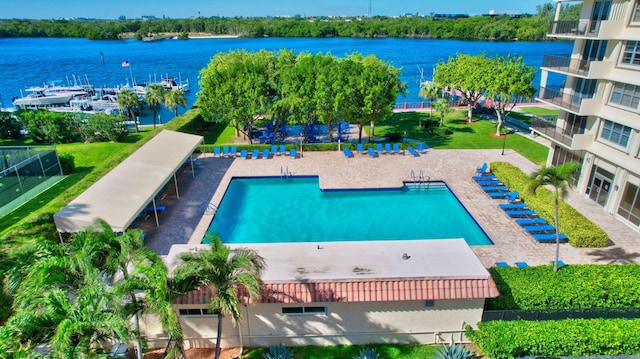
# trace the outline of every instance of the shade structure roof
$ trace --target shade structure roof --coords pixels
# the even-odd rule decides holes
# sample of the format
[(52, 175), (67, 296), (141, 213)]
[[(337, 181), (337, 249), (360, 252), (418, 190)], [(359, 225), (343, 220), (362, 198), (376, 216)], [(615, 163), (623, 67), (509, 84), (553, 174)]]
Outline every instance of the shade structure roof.
[(103, 219), (115, 232), (124, 231), (133, 222), (138, 214), (151, 202), (154, 197), (171, 179), (203, 140), (202, 136), (194, 135), (167, 130), (163, 130), (75, 199), (53, 216), (58, 232), (67, 233), (78, 232), (93, 225), (96, 219)]

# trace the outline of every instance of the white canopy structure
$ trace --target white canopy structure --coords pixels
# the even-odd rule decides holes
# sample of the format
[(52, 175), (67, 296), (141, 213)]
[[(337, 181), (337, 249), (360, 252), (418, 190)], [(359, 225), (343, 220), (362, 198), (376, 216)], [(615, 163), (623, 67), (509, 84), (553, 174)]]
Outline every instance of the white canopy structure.
[(168, 130), (164, 130), (153, 138), (61, 210), (54, 215), (54, 220), (59, 233), (69, 233), (78, 232), (93, 225), (96, 219), (102, 219), (116, 232), (124, 231), (146, 207), (151, 203), (155, 206), (154, 198), (172, 178), (176, 181), (175, 175), (178, 170), (190, 157), (199, 144), (203, 142), (203, 137)]

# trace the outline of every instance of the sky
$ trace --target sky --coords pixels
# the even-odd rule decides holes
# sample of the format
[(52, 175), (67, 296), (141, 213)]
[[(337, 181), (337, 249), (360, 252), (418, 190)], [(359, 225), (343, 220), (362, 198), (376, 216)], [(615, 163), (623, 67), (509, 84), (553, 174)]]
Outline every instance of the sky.
[(395, 16), (405, 14), (424, 14), (436, 13), (459, 14), (487, 14), (490, 10), (503, 11), (515, 11), (521, 13), (535, 13), (537, 6), (551, 0), (486, 0), (482, 1), (474, 0), (349, 0), (179, 0), (6, 0), (0, 0), (0, 19), (34, 19), (85, 18), (114, 19), (124, 16), (129, 19), (135, 19), (145, 15), (159, 17), (180, 18), (222, 16), (220, 17), (287, 16), (299, 15), (306, 16), (356, 16), (369, 14), (369, 5), (373, 15)]

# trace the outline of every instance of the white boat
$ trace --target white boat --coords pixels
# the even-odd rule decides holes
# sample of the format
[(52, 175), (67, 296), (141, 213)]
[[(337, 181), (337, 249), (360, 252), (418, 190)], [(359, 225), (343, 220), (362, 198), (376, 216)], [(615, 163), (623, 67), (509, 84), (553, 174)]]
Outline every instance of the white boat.
[(45, 107), (54, 106), (60, 106), (66, 104), (74, 97), (75, 93), (71, 92), (58, 92), (48, 93), (42, 89), (32, 90), (32, 92), (28, 95), (23, 97), (17, 98), (12, 101), (15, 106), (21, 108)]
[(188, 81), (185, 83), (178, 83), (175, 78), (167, 77), (158, 83), (161, 85), (167, 90), (180, 90), (186, 92), (190, 90)]

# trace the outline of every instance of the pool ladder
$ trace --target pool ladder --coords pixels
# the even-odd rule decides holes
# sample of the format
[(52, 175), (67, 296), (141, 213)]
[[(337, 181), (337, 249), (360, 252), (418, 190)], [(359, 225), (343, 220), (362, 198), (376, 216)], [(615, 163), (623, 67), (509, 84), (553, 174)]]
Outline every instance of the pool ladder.
[(206, 211), (205, 209), (205, 214), (214, 214), (217, 212), (218, 208), (214, 203), (210, 202), (207, 206)]
[(289, 179), (293, 174), (293, 173), (289, 171), (288, 166), (281, 166), (281, 179)]
[(418, 189), (425, 188), (426, 188), (428, 191), (430, 182), (430, 178), (428, 175), (426, 178), (422, 169), (421, 168), (417, 177), (413, 168), (411, 171), (411, 177), (413, 181), (413, 186)]

